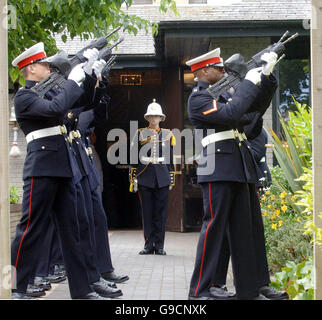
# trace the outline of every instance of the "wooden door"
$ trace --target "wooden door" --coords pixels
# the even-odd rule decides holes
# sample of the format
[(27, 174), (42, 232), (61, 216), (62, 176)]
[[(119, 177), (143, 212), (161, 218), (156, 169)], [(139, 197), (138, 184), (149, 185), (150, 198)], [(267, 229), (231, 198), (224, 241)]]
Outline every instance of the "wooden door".
[[(162, 125), (164, 128), (173, 129), (175, 128), (181, 130), (183, 129), (183, 117), (182, 104), (183, 84), (181, 71), (179, 67), (172, 67), (164, 70), (162, 77), (162, 85), (163, 89), (162, 102), (162, 107), (167, 119)], [(176, 184), (172, 191), (170, 191), (169, 198), (168, 214), (166, 226), (166, 231), (183, 231), (183, 186), (182, 175), (176, 175)], [(175, 168), (180, 169), (182, 165), (177, 165)]]

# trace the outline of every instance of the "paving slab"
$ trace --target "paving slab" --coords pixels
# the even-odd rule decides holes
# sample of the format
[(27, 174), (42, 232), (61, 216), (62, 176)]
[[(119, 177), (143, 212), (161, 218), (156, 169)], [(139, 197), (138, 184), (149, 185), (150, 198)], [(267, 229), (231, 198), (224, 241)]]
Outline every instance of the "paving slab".
[[(122, 290), (123, 294), (118, 300), (187, 300), (190, 281), (195, 261), (195, 257), (199, 233), (195, 232), (180, 233), (178, 232), (166, 232), (165, 241), (165, 250), (167, 255), (163, 256), (155, 255), (137, 255), (144, 245), (144, 241), (142, 231), (138, 230), (113, 230), (109, 232), (109, 239), (113, 265), (117, 274), (127, 274), (130, 278), (127, 282), (116, 285)], [(67, 279), (59, 284), (52, 284), (52, 289), (41, 299), (50, 300), (69, 300), (70, 298)], [(230, 291), (234, 291), (231, 268), (229, 267), (227, 282), (227, 286)]]

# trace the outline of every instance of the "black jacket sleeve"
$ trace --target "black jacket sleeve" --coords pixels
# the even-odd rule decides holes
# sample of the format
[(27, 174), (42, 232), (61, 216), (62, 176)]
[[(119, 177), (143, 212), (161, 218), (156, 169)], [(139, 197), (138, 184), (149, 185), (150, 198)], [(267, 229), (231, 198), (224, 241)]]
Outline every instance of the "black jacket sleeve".
[(228, 103), (217, 102), (212, 96), (204, 91), (197, 92), (192, 94), (189, 99), (189, 116), (190, 120), (195, 120), (208, 123), (224, 125), (235, 125), (248, 110), (251, 105), (255, 101), (256, 97), (259, 92), (259, 88), (248, 80), (244, 80), (241, 85)]
[(81, 96), (85, 91), (77, 85), (75, 81), (71, 80), (67, 80), (64, 84), (60, 93), (52, 98), (52, 100), (48, 100), (40, 97), (37, 93), (30, 89), (23, 88), (18, 91), (15, 97), (14, 102), (15, 106), (15, 110), (17, 118), (56, 118), (65, 114), (75, 103)]

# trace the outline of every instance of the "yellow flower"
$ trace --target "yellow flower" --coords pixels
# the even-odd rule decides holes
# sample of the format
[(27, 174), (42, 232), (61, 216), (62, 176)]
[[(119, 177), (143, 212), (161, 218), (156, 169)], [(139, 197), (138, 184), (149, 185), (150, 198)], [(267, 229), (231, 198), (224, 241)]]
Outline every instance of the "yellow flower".
[(287, 203), (283, 200), (281, 202), (281, 204), (285, 205), (283, 204)]
[(293, 221), (300, 222), (302, 220), (299, 218), (297, 218)]
[(274, 219), (276, 218), (275, 214), (272, 214), (271, 219), (275, 220)]
[(275, 212), (276, 215), (280, 215), (280, 210), (278, 209), (276, 209)]
[(280, 198), (283, 199), (284, 199), (287, 194), (286, 192), (283, 192), (280, 194)]
[(267, 212), (263, 212), (262, 215), (263, 217), (268, 216), (268, 213)]
[(264, 193), (267, 195), (271, 194), (270, 193), (270, 191), (268, 190)]
[(273, 195), (271, 195), (270, 199), (273, 200), (275, 200), (275, 196)]
[(272, 208), (272, 205), (268, 205), (267, 208), (270, 209)]
[(281, 220), (279, 221), (278, 222), (279, 226), (282, 226), (283, 225), (283, 221)]
[(275, 230), (277, 229), (277, 224), (272, 224), (271, 228)]
[(266, 200), (266, 196), (265, 195), (261, 197), (261, 200), (264, 201)]
[(286, 212), (287, 208), (288, 207), (284, 205), (284, 206), (281, 207), (282, 211), (285, 212)]
[(291, 197), (291, 200), (294, 201), (298, 198), (294, 195), (294, 196)]

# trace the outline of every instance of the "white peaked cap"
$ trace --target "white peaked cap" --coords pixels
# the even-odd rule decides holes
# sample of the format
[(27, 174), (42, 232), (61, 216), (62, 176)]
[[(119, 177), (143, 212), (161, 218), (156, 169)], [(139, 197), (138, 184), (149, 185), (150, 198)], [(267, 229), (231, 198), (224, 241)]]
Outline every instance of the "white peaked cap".
[(147, 121), (147, 116), (154, 115), (154, 116), (158, 116), (162, 117), (161, 121), (164, 121), (166, 117), (163, 113), (162, 110), (161, 105), (157, 103), (155, 99), (153, 99), (153, 102), (148, 105), (147, 111), (144, 117)]
[(12, 61), (12, 65), (15, 67), (19, 66), (19, 70), (26, 66), (32, 63), (39, 62), (46, 58), (46, 54), (44, 50), (44, 46), (43, 42), (40, 42), (27, 49)]
[(212, 66), (224, 67), (223, 60), (220, 56), (220, 48), (217, 48), (207, 53), (190, 60), (186, 62), (186, 66), (187, 65), (191, 67), (191, 71), (194, 71), (203, 68), (203, 67)]

